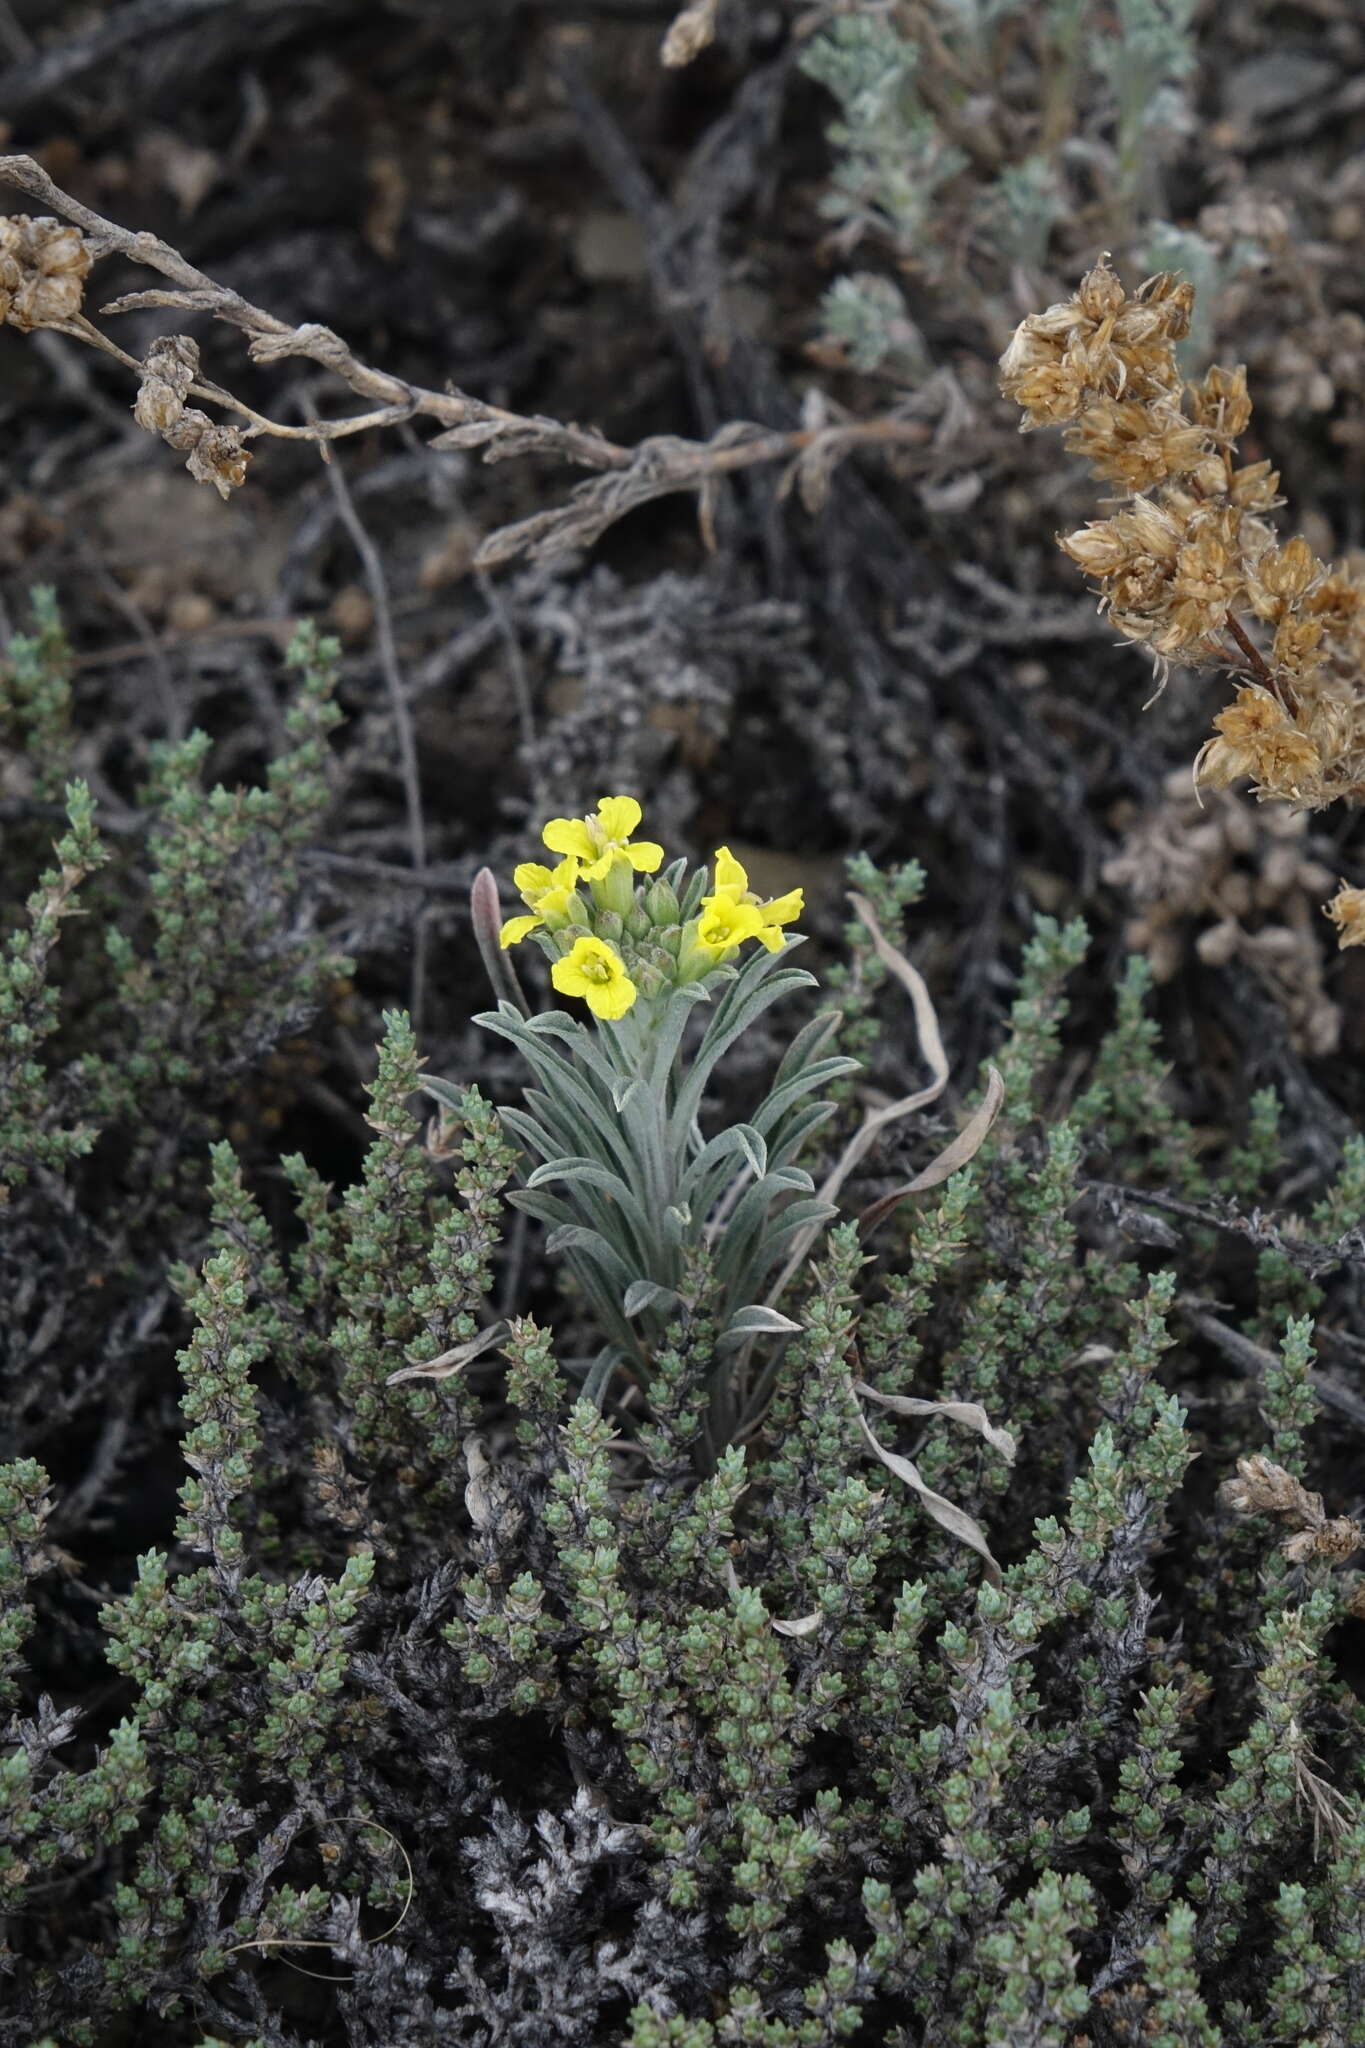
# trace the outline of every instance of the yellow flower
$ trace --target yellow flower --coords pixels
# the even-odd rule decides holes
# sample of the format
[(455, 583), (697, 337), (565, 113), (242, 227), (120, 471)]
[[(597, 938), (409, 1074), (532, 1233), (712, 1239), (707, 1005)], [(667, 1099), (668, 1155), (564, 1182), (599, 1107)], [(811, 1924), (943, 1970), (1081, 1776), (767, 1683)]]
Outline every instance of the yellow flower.
[(736, 949), (745, 941), (760, 936), (762, 918), (756, 905), (733, 900), (729, 896), (717, 894), (703, 899), (697, 929), (698, 942), (719, 956)]
[(577, 939), (568, 955), (554, 962), (551, 974), (553, 985), (560, 994), (582, 998), (596, 1017), (611, 1020), (619, 1019), (632, 1007), (638, 994), (636, 986), (627, 974), (624, 963), (613, 947), (594, 937), (582, 936)]
[[(749, 890), (747, 872), (727, 847), (720, 847), (715, 854), (715, 890), (713, 895), (702, 900), (704, 912), (723, 899), (738, 907), (755, 911), (757, 920), (753, 927), (740, 933), (736, 943), (752, 935), (770, 952), (780, 951), (784, 943), (783, 925), (790, 923), (802, 914), (804, 904), (803, 891), (799, 888), (763, 903)], [(707, 944), (705, 922), (703, 917), (703, 929), (700, 935)]]
[(504, 949), (519, 943), (533, 930), (542, 926), (552, 929), (572, 921), (576, 905), (575, 888), (579, 875), (579, 862), (571, 856), (560, 861), (554, 870), (537, 863), (521, 863), (514, 871), (512, 880), (533, 914), (516, 916), (506, 921), (500, 930), (500, 945)]
[(663, 848), (655, 842), (631, 842), (630, 836), (640, 822), (642, 814), (640, 804), (628, 795), (602, 798), (595, 814), (585, 819), (556, 818), (547, 823), (542, 836), (545, 845), (551, 850), (582, 862), (582, 876), (590, 881), (603, 879), (617, 862), (625, 860), (634, 871), (654, 873), (663, 861)]

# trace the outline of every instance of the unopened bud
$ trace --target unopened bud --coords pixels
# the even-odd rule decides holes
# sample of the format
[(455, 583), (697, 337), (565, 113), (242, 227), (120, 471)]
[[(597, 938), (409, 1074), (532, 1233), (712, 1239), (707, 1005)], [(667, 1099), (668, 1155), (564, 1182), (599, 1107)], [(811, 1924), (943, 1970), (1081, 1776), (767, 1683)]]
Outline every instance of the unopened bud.
[(645, 905), (651, 920), (657, 927), (677, 926), (681, 915), (679, 899), (671, 886), (664, 880), (656, 878), (649, 883), (645, 892)]

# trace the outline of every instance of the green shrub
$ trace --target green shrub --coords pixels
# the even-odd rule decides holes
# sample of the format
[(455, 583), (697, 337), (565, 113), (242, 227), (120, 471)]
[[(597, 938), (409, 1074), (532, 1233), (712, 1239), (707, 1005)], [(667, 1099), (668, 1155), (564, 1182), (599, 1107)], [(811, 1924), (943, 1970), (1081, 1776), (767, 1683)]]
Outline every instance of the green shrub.
[[(370, 1147), (349, 1187), (252, 1142), (247, 1171), (222, 1133), (231, 1096), (338, 967), (316, 934), (294, 944), (295, 856), (322, 807), (327, 653), (305, 640), (293, 762), (253, 796), (196, 789), (197, 741), (162, 766), (145, 838), (121, 856), (146, 893), (108, 887), (80, 793), (56, 872), (82, 867), (91, 915), (77, 947), (16, 874), (0, 1056), (15, 1059), (4, 1236), (18, 1455), (0, 1471), (0, 1676), (11, 1715), (0, 1773), (0, 1878), (7, 1914), (5, 2041), (476, 2043), (1076, 2044), (1365, 2042), (1365, 1816), (1360, 1812), (1361, 1706), (1337, 1663), (1360, 1605), (1351, 1469), (1321, 1407), (1334, 1394), (1294, 1288), (1312, 1286), (1329, 1341), (1359, 1264), (1360, 1158), (1286, 1210), (1277, 1105), (1259, 1096), (1243, 1134), (1195, 1139), (1129, 969), (1090, 1051), (1067, 1014), (1084, 928), (1038, 924), (996, 1061), (1006, 1101), (969, 1160), (857, 1225), (857, 1212), (942, 1155), (952, 1132), (919, 1124), (869, 1161), (788, 1290), (759, 1401), (708, 1444), (728, 1299), (699, 1242), (673, 1305), (585, 1396), (602, 1331), (590, 1300), (513, 1228), (502, 1192), (526, 1164), (476, 1087), (443, 1088), (440, 1115), (418, 1120), (421, 1054), (405, 1017), (389, 1014), (370, 1092)], [(107, 1363), (157, 1270), (183, 1304), (159, 1340), (178, 1351), (184, 1480), (133, 1574), (112, 1571), (97, 1618), (82, 1601), (104, 1569), (61, 1548), (63, 1495), (33, 1454), (73, 1414), (119, 1415)], [(904, 1024), (899, 976), (864, 924), (832, 988), (832, 1032), (876, 1075)], [(921, 879), (854, 872), (893, 937)], [(811, 1158), (831, 1162), (857, 1126), (860, 1083), (845, 1078)], [(793, 986), (773, 1013), (791, 1042), (813, 998)], [(63, 1659), (101, 1673), (82, 1717)], [(113, 1244), (105, 1289), (86, 1286), (93, 1244)], [(137, 1401), (162, 1398), (145, 1342)]]

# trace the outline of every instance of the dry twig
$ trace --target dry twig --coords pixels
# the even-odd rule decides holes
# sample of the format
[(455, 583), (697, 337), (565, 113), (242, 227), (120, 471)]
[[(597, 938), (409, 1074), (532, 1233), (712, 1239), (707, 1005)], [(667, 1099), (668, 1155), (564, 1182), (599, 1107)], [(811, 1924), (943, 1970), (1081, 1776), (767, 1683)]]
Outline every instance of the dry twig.
[[(208, 315), (245, 332), (252, 361), (268, 365), (305, 357), (337, 376), (368, 410), (299, 427), (270, 419), (198, 373), (198, 351), (188, 337), (161, 337), (156, 365), (141, 363), (107, 338), (82, 312), (63, 308), (40, 323), (112, 356), (164, 396), (144, 404), (138, 419), (190, 453), (189, 468), (225, 490), (242, 482), (248, 442), (259, 436), (324, 442), (426, 416), (442, 427), (430, 447), (482, 452), (484, 462), (545, 453), (598, 472), (563, 504), (488, 535), (474, 558), (475, 568), (493, 568), (523, 555), (547, 556), (589, 545), (631, 509), (666, 494), (696, 492), (703, 537), (712, 534), (717, 483), (728, 473), (771, 462), (817, 463), (824, 471), (859, 445), (928, 445), (932, 430), (921, 421), (896, 416), (777, 433), (751, 423), (733, 422), (704, 442), (658, 435), (631, 449), (612, 442), (594, 429), (518, 414), (455, 390), (436, 391), (398, 379), (363, 362), (335, 331), (314, 322), (292, 327), (206, 275), (154, 234), (123, 229), (68, 194), (28, 155), (0, 156), (0, 176), (79, 228), (85, 265), (115, 253), (161, 274), (167, 286), (125, 294), (100, 308), (107, 315), (155, 307)], [(219, 427), (183, 405), (190, 396), (206, 399), (247, 422), (241, 429)]]

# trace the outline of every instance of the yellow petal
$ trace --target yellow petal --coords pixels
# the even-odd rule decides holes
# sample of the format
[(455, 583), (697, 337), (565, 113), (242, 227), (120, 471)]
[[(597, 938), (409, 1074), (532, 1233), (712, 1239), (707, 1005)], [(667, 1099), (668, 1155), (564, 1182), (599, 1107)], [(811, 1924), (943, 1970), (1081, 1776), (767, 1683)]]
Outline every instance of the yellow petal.
[(552, 869), (540, 863), (526, 862), (516, 866), (513, 872), (513, 885), (528, 901), (535, 895), (551, 886), (554, 877)]
[(761, 906), (762, 915), (767, 922), (780, 925), (791, 922), (802, 914), (804, 906), (803, 889), (797, 888), (780, 897), (769, 901)]
[(756, 906), (735, 901), (727, 894), (703, 898), (697, 936), (703, 945), (718, 950), (731, 950), (759, 933), (762, 921)]
[(546, 890), (539, 896), (536, 907), (539, 919), (543, 922), (554, 916), (565, 923), (573, 921), (573, 911), (578, 907), (574, 890), (555, 887)]
[(785, 936), (780, 927), (774, 924), (768, 924), (761, 927), (755, 935), (768, 952), (773, 953), (781, 951), (785, 944)]
[(641, 805), (633, 798), (626, 795), (600, 799), (597, 816), (606, 838), (619, 843), (625, 842), (641, 821), (642, 814)]
[(596, 851), (585, 822), (580, 819), (557, 818), (549, 821), (542, 834), (543, 843), (551, 850), (566, 856), (572, 855), (583, 861), (593, 861)]
[(633, 870), (652, 874), (661, 866), (664, 856), (664, 849), (658, 843), (641, 841), (627, 846), (622, 849)]
[(552, 983), (557, 992), (565, 995), (583, 997), (594, 984), (588, 982), (571, 955), (560, 958), (552, 964), (551, 975)]
[(506, 949), (521, 942), (530, 932), (542, 924), (542, 918), (536, 915), (521, 915), (509, 919), (502, 925), (500, 933), (500, 947)]
[(638, 993), (636, 986), (624, 972), (611, 983), (593, 985), (586, 994), (587, 1005), (596, 1017), (608, 1020), (619, 1019), (633, 1006)]
[(726, 846), (717, 849), (714, 859), (716, 893), (733, 896), (737, 902), (748, 890), (747, 872)]

